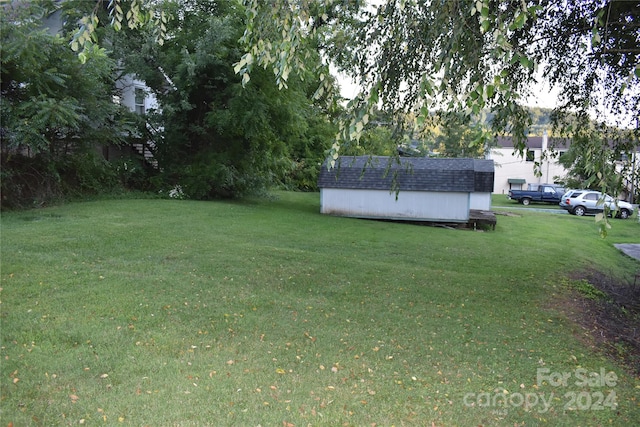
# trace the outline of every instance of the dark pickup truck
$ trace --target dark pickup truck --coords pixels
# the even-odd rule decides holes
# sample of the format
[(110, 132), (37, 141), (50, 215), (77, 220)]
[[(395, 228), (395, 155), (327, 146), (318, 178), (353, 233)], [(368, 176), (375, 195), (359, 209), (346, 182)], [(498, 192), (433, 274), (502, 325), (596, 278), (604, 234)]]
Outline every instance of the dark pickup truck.
[(564, 193), (564, 188), (554, 185), (543, 184), (538, 186), (537, 190), (510, 190), (508, 196), (509, 199), (517, 201), (524, 205), (528, 205), (532, 202), (540, 202), (558, 204), (561, 200)]

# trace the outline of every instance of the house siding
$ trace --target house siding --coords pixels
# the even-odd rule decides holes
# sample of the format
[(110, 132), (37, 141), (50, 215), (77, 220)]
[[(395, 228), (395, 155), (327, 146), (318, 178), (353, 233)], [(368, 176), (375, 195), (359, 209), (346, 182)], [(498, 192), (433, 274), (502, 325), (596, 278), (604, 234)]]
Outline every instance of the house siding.
[[(498, 138), (498, 146), (492, 149), (488, 157), (495, 162), (495, 172), (494, 193), (507, 194), (510, 189), (527, 188), (527, 184), (534, 184), (553, 183), (557, 178), (565, 176), (567, 171), (558, 161), (556, 157), (551, 156), (552, 151), (557, 154), (567, 150), (570, 144), (568, 141), (554, 141), (551, 145), (547, 136), (540, 137), (529, 137), (527, 141), (527, 151), (532, 152), (533, 158), (530, 162), (513, 149), (513, 141), (509, 138)], [(524, 180), (523, 184), (513, 184), (520, 180)], [(535, 171), (537, 161), (539, 176)], [(543, 153), (547, 153), (547, 158), (543, 160)]]
[(131, 111), (135, 113), (136, 109), (135, 92), (136, 88), (144, 90), (145, 94), (144, 101), (144, 106), (145, 112), (152, 110), (159, 110), (159, 104), (156, 97), (146, 85), (144, 81), (137, 79), (132, 75), (125, 75), (116, 82), (116, 86), (119, 91), (121, 97), (119, 101), (121, 105), (126, 106)]

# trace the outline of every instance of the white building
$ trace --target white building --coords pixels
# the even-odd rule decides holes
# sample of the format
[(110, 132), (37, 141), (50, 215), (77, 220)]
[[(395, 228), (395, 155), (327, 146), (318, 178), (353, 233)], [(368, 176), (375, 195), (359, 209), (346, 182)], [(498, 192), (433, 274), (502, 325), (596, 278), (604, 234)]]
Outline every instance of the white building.
[(510, 189), (525, 189), (531, 184), (554, 183), (558, 177), (564, 177), (566, 170), (557, 160), (568, 148), (568, 144), (557, 144), (551, 148), (546, 134), (541, 137), (529, 137), (527, 143), (527, 150), (523, 158), (514, 148), (511, 138), (498, 138), (498, 146), (492, 149), (487, 157), (494, 161), (495, 173), (494, 192), (500, 194), (507, 194)]
[(450, 222), (465, 223), (470, 221), (475, 211), (489, 211), (491, 207), (491, 197), (494, 179), (494, 166), (491, 160), (478, 159), (409, 157), (396, 158), (380, 156), (360, 156), (358, 157), (340, 157), (335, 167), (330, 170), (323, 164), (318, 181), (320, 189), (321, 213), (340, 216), (363, 218), (438, 222)]

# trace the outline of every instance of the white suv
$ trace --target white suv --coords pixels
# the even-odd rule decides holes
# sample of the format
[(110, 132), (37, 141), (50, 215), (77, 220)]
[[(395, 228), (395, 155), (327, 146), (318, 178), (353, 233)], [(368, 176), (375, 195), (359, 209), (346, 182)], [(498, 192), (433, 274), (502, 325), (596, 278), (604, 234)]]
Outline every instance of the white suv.
[(624, 201), (617, 201), (610, 196), (605, 194), (603, 200), (603, 194), (599, 192), (591, 190), (571, 190), (564, 195), (559, 205), (570, 213), (579, 216), (590, 214), (603, 213), (605, 205), (609, 207), (610, 212), (614, 213), (616, 217), (624, 219), (628, 218), (634, 214), (634, 206)]

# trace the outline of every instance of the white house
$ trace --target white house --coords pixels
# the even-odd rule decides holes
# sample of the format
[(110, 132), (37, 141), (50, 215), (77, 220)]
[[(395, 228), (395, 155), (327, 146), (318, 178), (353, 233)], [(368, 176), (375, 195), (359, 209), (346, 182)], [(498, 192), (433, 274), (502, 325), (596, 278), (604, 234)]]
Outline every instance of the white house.
[(328, 169), (325, 164), (321, 170), (318, 182), (320, 189), (321, 213), (341, 216), (382, 219), (439, 222), (452, 222), (465, 223), (470, 221), (472, 211), (488, 211), (491, 207), (491, 194), (493, 190), (494, 172), (493, 160), (467, 159), (399, 157), (401, 158), (361, 156), (357, 157), (340, 157), (334, 168)]
[[(143, 115), (147, 113), (151, 110), (160, 110), (159, 103), (155, 95), (145, 83), (132, 74), (122, 74), (116, 79), (115, 84), (116, 94), (113, 100), (114, 102), (127, 108), (132, 112)], [(59, 8), (43, 19), (43, 27), (52, 35), (60, 34), (63, 26), (63, 17), (62, 10)], [(158, 164), (153, 157), (153, 143), (150, 141), (142, 140), (143, 142), (135, 143), (130, 147), (129, 151), (134, 152), (144, 157), (146, 161), (155, 166)], [(106, 146), (104, 147), (96, 147), (107, 160), (118, 158), (127, 153), (128, 150), (113, 146)], [(56, 0), (59, 7), (63, 0)]]
[[(553, 183), (566, 176), (567, 170), (557, 161), (570, 148), (570, 141), (555, 141), (551, 143), (546, 134), (541, 137), (528, 137), (527, 148), (524, 158), (514, 150), (513, 141), (509, 138), (504, 137), (498, 138), (498, 145), (491, 150), (486, 159), (494, 160), (495, 167), (495, 175), (494, 192), (501, 194), (507, 194), (510, 189), (524, 189), (544, 183)], [(640, 170), (640, 146), (637, 146), (635, 153), (630, 153), (615, 162), (617, 171), (624, 174), (624, 184), (627, 190), (618, 196), (626, 200), (630, 200), (630, 195), (634, 190), (634, 177), (638, 177)]]
[[(552, 151), (546, 134), (541, 137), (529, 137), (527, 143), (527, 150), (524, 157), (515, 151), (512, 139), (502, 137), (498, 139), (498, 146), (491, 149), (487, 158), (493, 160), (495, 165), (495, 175), (494, 192), (501, 194), (507, 194), (510, 189), (525, 189), (531, 184), (553, 183), (556, 177), (563, 177), (566, 173), (566, 169), (557, 161), (569, 147), (568, 143), (556, 143)], [(540, 174), (536, 175), (536, 163)]]

